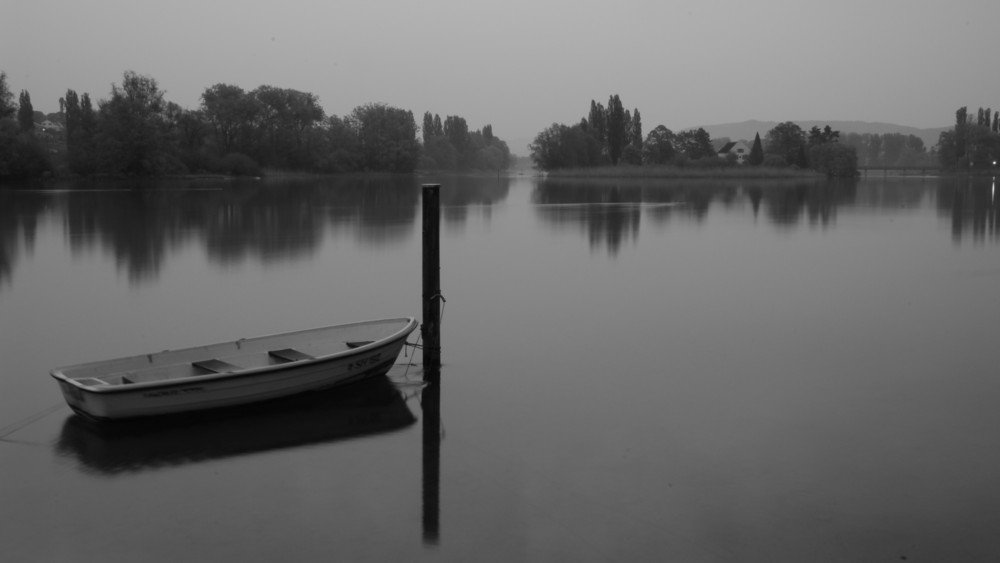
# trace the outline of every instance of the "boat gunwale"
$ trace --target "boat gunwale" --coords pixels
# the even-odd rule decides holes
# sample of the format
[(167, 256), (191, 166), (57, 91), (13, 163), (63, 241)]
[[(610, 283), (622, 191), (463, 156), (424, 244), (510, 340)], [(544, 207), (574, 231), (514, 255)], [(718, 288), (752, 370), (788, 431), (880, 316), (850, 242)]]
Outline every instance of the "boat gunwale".
[[(190, 385), (196, 382), (218, 382), (224, 380), (264, 375), (279, 371), (296, 371), (300, 369), (365, 354), (374, 350), (391, 346), (401, 338), (405, 338), (417, 327), (417, 320), (413, 317), (399, 317), (355, 322), (267, 335), (163, 351), (149, 354), (142, 354), (65, 366), (51, 370), (50, 375), (57, 380), (71, 385), (80, 390), (88, 393), (105, 394), (126, 393)], [(170, 352), (183, 352), (199, 348), (207, 348), (242, 342), (247, 342), (282, 336), (289, 336), (328, 329), (347, 327), (359, 325), (385, 323), (393, 321), (406, 321), (400, 329), (383, 338), (355, 348), (351, 348), (308, 359), (242, 369), (238, 371), (208, 374), (153, 381), (136, 382), (125, 385), (118, 385), (107, 383), (99, 387), (85, 384), (64, 374), (64, 370), (96, 365), (108, 362)], [(96, 379), (100, 376), (81, 378), (84, 379)]]

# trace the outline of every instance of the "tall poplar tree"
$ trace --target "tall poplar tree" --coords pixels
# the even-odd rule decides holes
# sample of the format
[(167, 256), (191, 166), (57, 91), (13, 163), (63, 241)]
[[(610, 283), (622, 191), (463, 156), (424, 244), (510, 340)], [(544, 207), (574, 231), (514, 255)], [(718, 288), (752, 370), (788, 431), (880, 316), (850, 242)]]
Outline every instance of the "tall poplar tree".
[(19, 97), (18, 122), (20, 130), (25, 133), (34, 132), (34, 112), (29, 94), (26, 90), (22, 90)]
[(748, 159), (749, 164), (755, 166), (761, 165), (764, 159), (764, 155), (761, 140), (758, 132), (755, 137)]
[(955, 140), (955, 150), (956, 158), (961, 159), (966, 153), (966, 142), (967, 120), (967, 107), (963, 106), (956, 111)]
[(643, 144), (643, 138), (641, 120), (641, 115), (637, 107), (633, 112), (632, 120), (631, 141), (629, 143), (641, 148)]
[(423, 119), (422, 134), (423, 142), (426, 144), (434, 134), (434, 122), (433, 115), (428, 111), (424, 113)]
[(589, 114), (587, 120), (588, 125), (595, 139), (601, 144), (605, 144), (607, 127), (607, 116), (606, 111), (602, 104), (597, 103), (592, 99)]
[(631, 143), (632, 137), (632, 118), (631, 111), (626, 109), (624, 116), (625, 117), (623, 126), (624, 132), (623, 142), (623, 146), (626, 146)]
[(13, 115), (16, 111), (13, 100), (13, 94), (9, 88), (7, 81), (7, 76), (5, 72), (0, 71), (0, 119), (2, 119)]
[(609, 156), (613, 165), (617, 165), (620, 159), (625, 140), (625, 111), (620, 100), (619, 96), (616, 94), (609, 98), (607, 113), (607, 144)]

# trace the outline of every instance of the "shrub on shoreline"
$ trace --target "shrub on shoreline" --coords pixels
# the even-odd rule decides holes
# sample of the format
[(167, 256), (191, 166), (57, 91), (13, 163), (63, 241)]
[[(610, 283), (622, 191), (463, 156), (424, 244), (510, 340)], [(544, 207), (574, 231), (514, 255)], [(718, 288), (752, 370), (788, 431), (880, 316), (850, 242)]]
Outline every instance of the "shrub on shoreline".
[(813, 170), (790, 167), (779, 168), (762, 166), (754, 167), (730, 165), (720, 162), (713, 166), (706, 164), (697, 164), (698, 160), (687, 161), (683, 166), (667, 165), (625, 166), (614, 166), (560, 169), (547, 172), (549, 177), (584, 178), (720, 178), (811, 178), (824, 176)]

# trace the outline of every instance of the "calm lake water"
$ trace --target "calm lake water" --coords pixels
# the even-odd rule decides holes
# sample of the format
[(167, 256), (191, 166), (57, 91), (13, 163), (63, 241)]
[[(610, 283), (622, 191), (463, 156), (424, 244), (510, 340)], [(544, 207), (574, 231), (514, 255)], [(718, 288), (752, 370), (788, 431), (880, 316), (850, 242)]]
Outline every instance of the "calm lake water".
[[(178, 182), (134, 190), (107, 183), (71, 191), (0, 191), (0, 518), (0, 559), (7, 561), (848, 561), (995, 561), (1000, 559), (1000, 369), (1000, 208), (992, 179), (870, 178), (857, 183), (552, 181), (520, 177)], [(444, 297), (441, 386), (423, 386), (420, 354), (402, 357), (386, 377), (344, 391), (206, 419), (98, 430), (72, 415), (47, 371), (68, 364), (372, 318), (421, 315), (421, 182), (442, 183), (441, 278)]]

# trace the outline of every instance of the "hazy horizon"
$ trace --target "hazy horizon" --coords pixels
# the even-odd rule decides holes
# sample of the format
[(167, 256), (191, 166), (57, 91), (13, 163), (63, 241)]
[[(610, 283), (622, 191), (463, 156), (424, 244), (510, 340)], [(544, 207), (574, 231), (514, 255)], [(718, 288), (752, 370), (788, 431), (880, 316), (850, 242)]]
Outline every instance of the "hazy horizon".
[(155, 78), (168, 100), (194, 110), (204, 89), (220, 82), (251, 90), (263, 84), (314, 93), (327, 114), (345, 115), (361, 104), (381, 102), (413, 111), (418, 121), (424, 112), (463, 116), (474, 130), (491, 123), (497, 136), (506, 140), (529, 139), (554, 122), (573, 124), (586, 114), (591, 99), (606, 103), (609, 95), (618, 93), (627, 109), (639, 108), (646, 131), (661, 123), (674, 130), (728, 122), (817, 120), (885, 122), (920, 128), (946, 127), (959, 107), (1000, 106), (1000, 74), (993, 71), (994, 22), (1000, 14), (1000, 3), (977, 0), (919, 6), (904, 2), (765, 2), (748, 10), (745, 3), (717, 2), (696, 5), (632, 1), (609, 4), (596, 2), (492, 3), (437, 0), (423, 3), (343, 1), (329, 4), (296, 0), (280, 3), (218, 1), (207, 4), (183, 0), (166, 5), (152, 2), (16, 0), (8, 5), (0, 27), (0, 45), (5, 53), (18, 53), (0, 63), (14, 94), (27, 89), (37, 111), (58, 112), (58, 100), (69, 88), (103, 100), (127, 69)]

